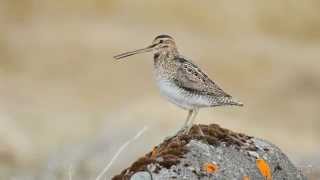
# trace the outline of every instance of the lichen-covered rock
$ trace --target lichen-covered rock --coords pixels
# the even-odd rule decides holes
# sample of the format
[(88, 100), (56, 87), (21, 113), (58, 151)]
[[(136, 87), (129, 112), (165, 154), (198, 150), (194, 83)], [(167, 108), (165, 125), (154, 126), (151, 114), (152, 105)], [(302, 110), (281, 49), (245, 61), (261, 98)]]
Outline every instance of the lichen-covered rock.
[(278, 148), (274, 145), (264, 140), (238, 133), (222, 128), (215, 124), (210, 125), (194, 125), (188, 134), (178, 133), (174, 136), (165, 140), (164, 142), (157, 146), (149, 153), (135, 162), (128, 168), (124, 170), (118, 175), (113, 177), (113, 180), (167, 180), (171, 179), (184, 180), (195, 179), (208, 180), (217, 179), (221, 180), (225, 179), (228, 180), (232, 179), (249, 180), (249, 179), (260, 180), (282, 179), (295, 180), (306, 179), (302, 173), (293, 165), (285, 154)]

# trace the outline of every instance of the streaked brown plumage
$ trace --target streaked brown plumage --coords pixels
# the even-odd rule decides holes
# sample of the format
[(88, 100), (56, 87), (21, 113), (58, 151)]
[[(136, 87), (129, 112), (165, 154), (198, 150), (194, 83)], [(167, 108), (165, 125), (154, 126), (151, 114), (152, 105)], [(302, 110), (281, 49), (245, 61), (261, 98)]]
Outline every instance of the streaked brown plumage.
[(146, 48), (117, 55), (115, 58), (118, 59), (124, 58), (135, 54), (153, 51), (154, 53), (154, 69), (156, 80), (161, 92), (168, 100), (182, 108), (189, 110), (188, 116), (184, 128), (186, 127), (186, 132), (188, 132), (194, 120), (199, 108), (227, 105), (231, 105), (242, 106), (242, 103), (234, 100), (230, 95), (225, 92), (214, 82), (196, 65), (179, 54), (174, 39), (167, 35), (160, 35), (155, 38), (151, 45)]

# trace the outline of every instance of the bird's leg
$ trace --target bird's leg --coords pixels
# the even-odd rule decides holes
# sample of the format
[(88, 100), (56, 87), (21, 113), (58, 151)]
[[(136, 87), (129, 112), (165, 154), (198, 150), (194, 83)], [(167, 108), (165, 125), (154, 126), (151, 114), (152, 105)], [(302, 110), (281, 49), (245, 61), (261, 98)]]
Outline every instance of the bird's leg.
[(199, 109), (197, 108), (192, 111), (194, 112), (192, 118), (190, 119), (190, 123), (188, 123), (191, 128), (192, 126), (194, 121), (199, 111)]
[(186, 128), (184, 133), (188, 134), (190, 130), (197, 115), (198, 111), (197, 107), (196, 109), (194, 109), (192, 110), (193, 114), (192, 112), (192, 117), (190, 118), (190, 122), (188, 122), (187, 127), (188, 128)]
[[(186, 133), (188, 134), (193, 125), (193, 123), (199, 111), (199, 109), (197, 108), (193, 110), (194, 113), (189, 124), (188, 123), (187, 128), (185, 132)], [(198, 125), (197, 125), (199, 132), (201, 136), (204, 136), (204, 134), (200, 126)]]
[(202, 137), (205, 136), (200, 126), (201, 125), (197, 125), (197, 126), (199, 130), (199, 132)]
[(190, 120), (194, 111), (195, 110), (190, 110), (189, 109), (187, 118), (184, 124), (184, 128), (188, 126)]
[(186, 120), (183, 126), (180, 130), (180, 131), (184, 131), (188, 126), (188, 122), (189, 122), (191, 117), (193, 113), (193, 110), (189, 110), (188, 113)]
[(194, 111), (193, 110), (189, 110), (188, 113), (186, 120), (184, 124), (181, 128), (182, 129), (178, 129), (180, 130), (173, 136), (166, 137), (165, 140), (167, 140), (175, 136), (181, 132), (185, 133), (188, 127), (188, 123), (190, 120)]

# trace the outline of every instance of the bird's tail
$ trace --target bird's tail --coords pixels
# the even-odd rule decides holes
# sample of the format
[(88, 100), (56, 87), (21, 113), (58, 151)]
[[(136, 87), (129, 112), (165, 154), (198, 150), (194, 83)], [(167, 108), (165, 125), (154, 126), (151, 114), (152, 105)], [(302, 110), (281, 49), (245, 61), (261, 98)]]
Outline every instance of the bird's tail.
[(243, 106), (243, 103), (231, 97), (232, 98), (228, 98), (226, 101), (226, 104), (230, 105), (239, 106)]
[(231, 105), (238, 106), (243, 106), (245, 105), (241, 102), (239, 101), (233, 101), (229, 104)]
[(240, 106), (243, 106), (243, 103), (239, 101), (232, 97), (225, 97), (220, 99), (220, 103), (223, 105)]

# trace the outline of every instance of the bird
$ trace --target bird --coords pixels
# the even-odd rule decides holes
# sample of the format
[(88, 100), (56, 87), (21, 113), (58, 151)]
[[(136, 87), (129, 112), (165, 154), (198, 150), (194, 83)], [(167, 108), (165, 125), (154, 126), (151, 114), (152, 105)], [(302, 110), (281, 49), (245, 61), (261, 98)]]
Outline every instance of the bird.
[(188, 134), (191, 128), (200, 108), (222, 106), (228, 105), (237, 106), (243, 106), (243, 103), (235, 99), (223, 90), (212, 80), (208, 76), (200, 67), (187, 58), (180, 54), (176, 45), (174, 38), (165, 34), (156, 36), (150, 45), (144, 48), (119, 54), (113, 57), (117, 60), (123, 59), (133, 55), (142, 53), (153, 52), (155, 79), (160, 90), (160, 94), (164, 96), (168, 100), (179, 107), (188, 111), (188, 115), (181, 130)]

